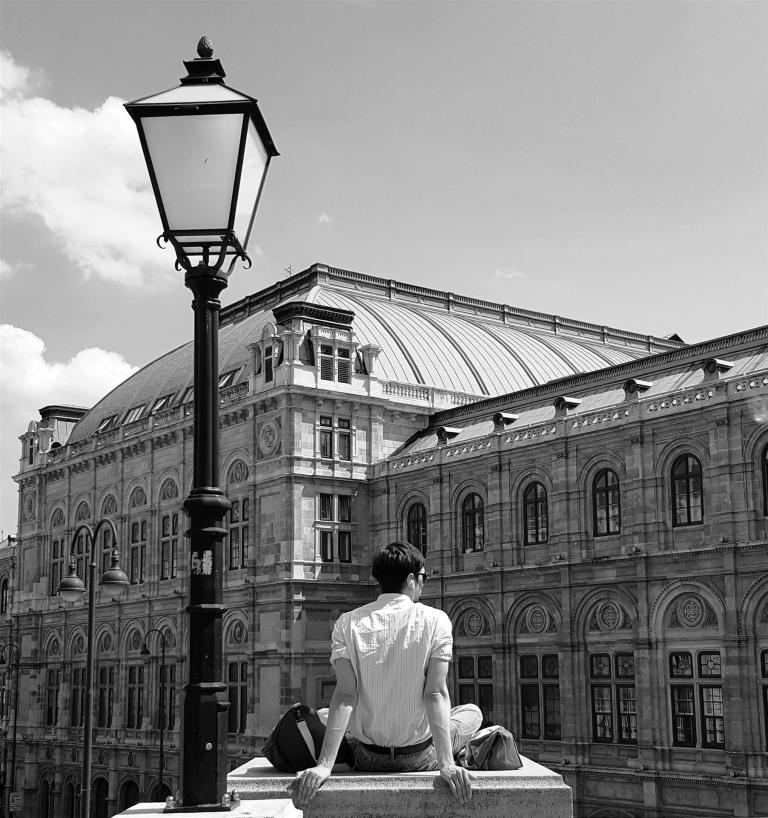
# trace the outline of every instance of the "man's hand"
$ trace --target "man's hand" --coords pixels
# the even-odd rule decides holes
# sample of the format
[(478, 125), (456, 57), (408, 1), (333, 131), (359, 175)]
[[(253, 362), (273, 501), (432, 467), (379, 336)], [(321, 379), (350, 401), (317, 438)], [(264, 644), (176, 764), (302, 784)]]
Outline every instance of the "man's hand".
[(463, 767), (452, 763), (440, 767), (440, 775), (448, 784), (454, 796), (462, 805), (466, 805), (470, 801), (471, 795), (471, 781), (475, 778)]
[(292, 802), (297, 809), (302, 809), (312, 800), (319, 789), (331, 775), (331, 768), (323, 765), (319, 765), (298, 773), (287, 789), (291, 792)]

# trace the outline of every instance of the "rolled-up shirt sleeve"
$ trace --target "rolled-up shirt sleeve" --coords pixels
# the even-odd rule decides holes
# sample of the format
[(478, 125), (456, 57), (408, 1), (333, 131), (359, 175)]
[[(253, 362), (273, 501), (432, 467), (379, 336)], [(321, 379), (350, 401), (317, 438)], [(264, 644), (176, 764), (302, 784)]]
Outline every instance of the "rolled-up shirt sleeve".
[(342, 615), (335, 623), (332, 632), (332, 647), (330, 659), (331, 666), (338, 660), (343, 658), (351, 660), (351, 655), (345, 637), (345, 630), (342, 621), (344, 617)]
[(452, 627), (450, 619), (442, 610), (436, 621), (435, 631), (429, 656), (429, 659), (439, 659), (449, 661), (452, 659), (452, 648), (453, 644), (452, 633)]

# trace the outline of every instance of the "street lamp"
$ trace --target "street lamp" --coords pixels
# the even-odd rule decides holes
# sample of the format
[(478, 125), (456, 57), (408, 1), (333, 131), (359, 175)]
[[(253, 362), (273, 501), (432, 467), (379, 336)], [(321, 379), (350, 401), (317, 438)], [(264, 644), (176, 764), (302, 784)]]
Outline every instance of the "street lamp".
[[(6, 813), (10, 815), (10, 793), (15, 792), (16, 751), (17, 749), (17, 730), (19, 686), (20, 650), (18, 644), (14, 642), (10, 642), (0, 646), (0, 663), (15, 667), (14, 682), (14, 711), (12, 733), (11, 766), (10, 782), (8, 790), (8, 796), (6, 800)], [(15, 659), (12, 664), (10, 655), (12, 651), (15, 653)]]
[(232, 805), (226, 792), (228, 704), (227, 687), (222, 678), (223, 556), (224, 516), (231, 506), (219, 485), (219, 432), (218, 357), (219, 297), (238, 258), (250, 267), (246, 250), (269, 163), (278, 154), (255, 99), (223, 84), (225, 73), (207, 37), (198, 42), (198, 58), (184, 62), (188, 75), (173, 89), (125, 104), (136, 125), (164, 231), (157, 241), (170, 242), (176, 253), (176, 268), (185, 270), (185, 284), (193, 292), (194, 330), (194, 423), (193, 486), (184, 506), (189, 515), (190, 562), (189, 631), (189, 676), (184, 698), (181, 801), (165, 811), (182, 810), (193, 807), (198, 811), (229, 810)]
[(163, 786), (164, 752), (165, 707), (166, 667), (166, 636), (160, 629), (152, 628), (146, 632), (143, 645), (139, 655), (147, 657), (151, 655), (147, 645), (147, 637), (153, 633), (158, 634), (160, 638), (161, 650), (161, 659), (159, 693), (160, 697), (159, 713), (160, 735), (159, 758), (159, 770), (158, 797), (162, 799)]
[(111, 520), (104, 518), (99, 521), (93, 529), (85, 523), (78, 526), (72, 538), (68, 574), (59, 584), (58, 589), (60, 595), (66, 602), (78, 602), (87, 589), (77, 573), (77, 564), (75, 549), (80, 534), (85, 533), (91, 544), (88, 572), (88, 619), (87, 634), (86, 693), (83, 757), (81, 779), (81, 818), (89, 818), (91, 787), (92, 715), (93, 707), (94, 659), (95, 601), (96, 575), (97, 568), (96, 555), (97, 536), (102, 527), (106, 526), (111, 529), (113, 543), (110, 568), (105, 571), (99, 583), (113, 596), (119, 595), (129, 584), (128, 578), (119, 566), (119, 555), (117, 547), (117, 531)]

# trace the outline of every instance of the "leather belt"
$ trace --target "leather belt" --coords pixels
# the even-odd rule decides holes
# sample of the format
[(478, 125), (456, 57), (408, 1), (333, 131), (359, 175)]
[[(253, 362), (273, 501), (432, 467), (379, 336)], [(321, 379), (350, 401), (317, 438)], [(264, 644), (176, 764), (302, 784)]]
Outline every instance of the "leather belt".
[(416, 744), (400, 747), (387, 747), (359, 742), (362, 747), (376, 754), (385, 755), (392, 757), (399, 756), (409, 756), (425, 750), (433, 744), (433, 738), (429, 737), (428, 739)]

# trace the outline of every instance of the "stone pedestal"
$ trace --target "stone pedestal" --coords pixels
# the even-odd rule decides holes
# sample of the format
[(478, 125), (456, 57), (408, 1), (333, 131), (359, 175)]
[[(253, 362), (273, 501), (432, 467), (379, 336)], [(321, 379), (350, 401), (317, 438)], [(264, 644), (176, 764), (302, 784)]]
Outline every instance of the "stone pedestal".
[[(303, 813), (295, 809), (287, 798), (287, 788), (294, 776), (277, 773), (264, 758), (256, 758), (228, 774), (228, 789), (236, 791), (242, 801), (235, 811), (206, 814), (234, 818), (312, 818), (479, 818), (572, 818), (572, 793), (560, 775), (524, 757), (522, 769), (512, 771), (475, 773), (470, 804), (464, 808), (456, 801), (437, 773), (377, 774), (354, 772), (344, 765), (337, 765), (333, 774)], [(134, 806), (120, 816), (162, 816), (163, 804), (144, 804)], [(176, 813), (174, 818), (192, 818), (193, 814)]]

